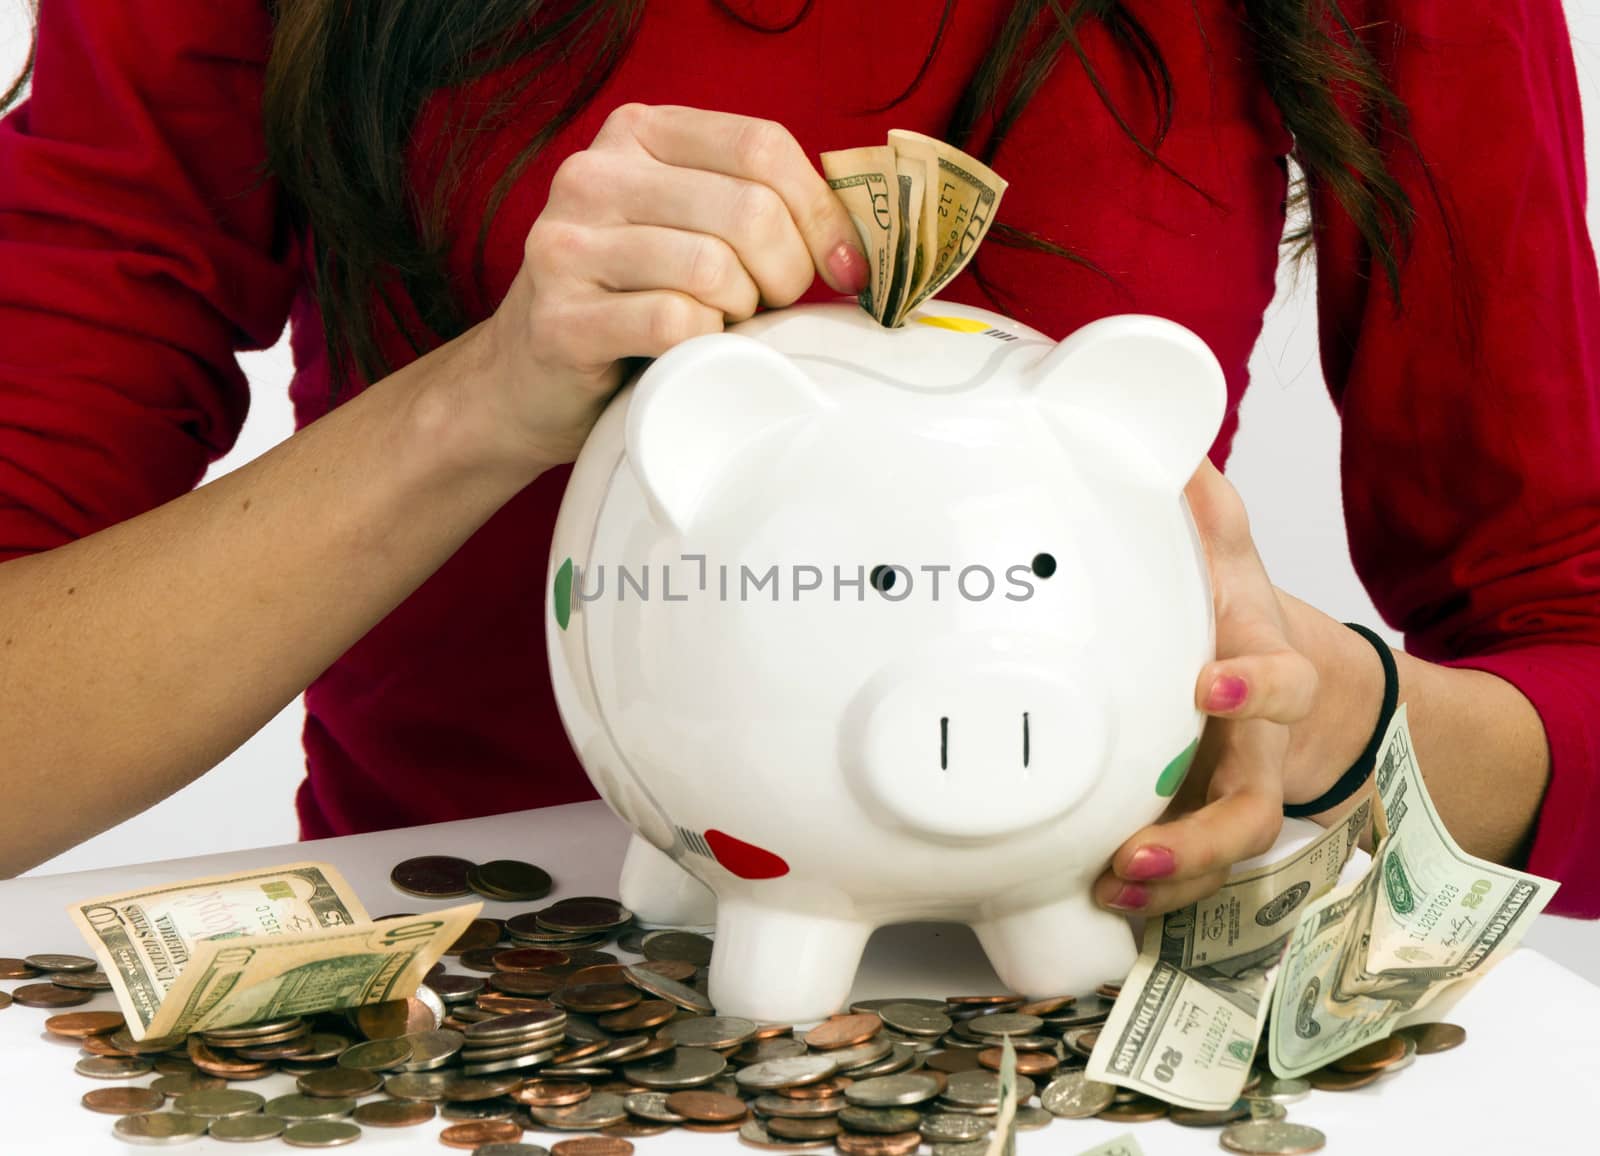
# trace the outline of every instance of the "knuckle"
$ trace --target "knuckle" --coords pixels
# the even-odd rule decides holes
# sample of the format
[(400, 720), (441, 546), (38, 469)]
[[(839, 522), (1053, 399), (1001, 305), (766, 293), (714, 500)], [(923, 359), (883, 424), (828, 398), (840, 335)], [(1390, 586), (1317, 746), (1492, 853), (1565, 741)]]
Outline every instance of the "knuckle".
[(695, 318), (693, 305), (687, 298), (676, 294), (664, 294), (652, 307), (648, 314), (646, 339), (652, 350), (665, 351), (693, 334)]
[(580, 196), (597, 186), (597, 170), (602, 164), (599, 151), (592, 149), (584, 149), (573, 152), (563, 159), (552, 174), (550, 188), (552, 200), (564, 200)]
[(692, 244), (687, 267), (685, 271), (685, 289), (693, 296), (703, 301), (709, 300), (722, 285), (727, 276), (730, 253), (725, 243), (711, 236), (703, 236)]
[(747, 181), (737, 195), (733, 206), (735, 227), (739, 229), (742, 235), (758, 242), (769, 242), (778, 231), (786, 211), (778, 194), (767, 185)]
[(650, 106), (641, 102), (628, 102), (615, 107), (603, 123), (603, 131), (610, 133), (624, 133), (630, 136), (636, 136), (643, 130), (650, 113)]
[(592, 244), (589, 230), (572, 222), (540, 218), (530, 231), (525, 246), (524, 258), (534, 269), (560, 269), (571, 270), (582, 265), (592, 252)]
[(794, 144), (792, 136), (778, 123), (770, 120), (750, 119), (738, 131), (733, 142), (734, 158), (744, 171), (755, 174), (765, 174), (773, 172), (784, 162)]

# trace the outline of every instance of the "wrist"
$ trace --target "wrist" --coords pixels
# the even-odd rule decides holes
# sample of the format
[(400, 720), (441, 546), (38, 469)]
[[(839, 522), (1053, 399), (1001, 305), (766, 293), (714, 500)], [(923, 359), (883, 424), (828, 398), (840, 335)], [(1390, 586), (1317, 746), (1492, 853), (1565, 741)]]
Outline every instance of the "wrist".
[(1382, 660), (1370, 642), (1342, 622), (1275, 588), (1294, 646), (1313, 663), (1319, 678), (1313, 709), (1304, 719), (1290, 725), (1290, 740), (1285, 762), (1285, 802), (1292, 804), (1313, 800), (1332, 787), (1364, 752), (1380, 719), (1385, 691), (1385, 675)]

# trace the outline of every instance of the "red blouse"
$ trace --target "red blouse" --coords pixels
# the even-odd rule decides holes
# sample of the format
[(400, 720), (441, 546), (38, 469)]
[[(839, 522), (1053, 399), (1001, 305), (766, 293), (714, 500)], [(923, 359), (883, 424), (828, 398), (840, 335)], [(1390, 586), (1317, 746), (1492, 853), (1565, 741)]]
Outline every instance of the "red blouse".
[[(1582, 134), (1572, 52), (1559, 0), (1344, 0), (1390, 68), (1458, 242), (1453, 264), (1418, 161), (1400, 151), (1391, 160), (1420, 210), (1417, 251), (1404, 269), (1402, 320), (1349, 222), (1330, 204), (1317, 255), (1323, 370), (1343, 422), (1342, 483), (1354, 565), (1383, 616), (1417, 657), (1495, 672), (1529, 696), (1547, 727), (1553, 772), (1528, 866), (1565, 881), (1556, 909), (1600, 916), (1600, 288), (1586, 223)], [(0, 558), (49, 548), (178, 496), (236, 439), (248, 402), (235, 351), (269, 346), (291, 320), (299, 424), (330, 408), (325, 346), (307, 284), (304, 244), (285, 228), (278, 188), (253, 182), (264, 153), (259, 107), (271, 26), (260, 0), (57, 2), (43, 5), (33, 96), (0, 123)], [(1107, 313), (1165, 314), (1202, 335), (1226, 369), (1231, 404), (1211, 457), (1225, 464), (1278, 259), (1290, 139), (1253, 63), (1237, 0), (1132, 0), (1175, 78), (1176, 117), (1160, 156), (1206, 195), (1148, 163), (1122, 133), (1070, 56), (1054, 69), (994, 161), (1011, 182), (1000, 218), (1090, 256), (1109, 278), (1059, 258), (989, 243), (978, 258), (990, 294), (967, 271), (946, 294), (1010, 314), (1057, 337)], [(297, 796), (304, 835), (322, 836), (593, 797), (564, 736), (548, 684), (542, 634), (546, 548), (567, 471), (556, 470), (515, 497), (417, 591), (307, 689), (307, 777)], [(1008, 7), (1002, 0), (960, 0), (925, 79), (898, 108), (870, 113), (902, 90), (924, 62), (941, 4), (817, 2), (788, 32), (753, 31), (705, 0), (649, 4), (631, 51), (596, 100), (524, 173), (494, 222), (482, 278), (470, 260), (487, 189), (571, 77), (570, 65), (546, 60), (517, 120), (477, 145), (449, 217), (458, 227), (449, 270), (471, 319), (486, 316), (507, 290), (558, 159), (589, 143), (608, 110), (625, 101), (697, 105), (769, 117), (787, 124), (808, 152), (882, 141), (891, 126), (939, 134)], [(1146, 138), (1154, 115), (1143, 77), (1106, 35), (1089, 27), (1084, 44), (1118, 106)], [(425, 106), (407, 163), (429, 189), (442, 155), (443, 97)], [(734, 0), (759, 23), (786, 24), (802, 0)], [(394, 331), (382, 335), (395, 365), (411, 356)]]

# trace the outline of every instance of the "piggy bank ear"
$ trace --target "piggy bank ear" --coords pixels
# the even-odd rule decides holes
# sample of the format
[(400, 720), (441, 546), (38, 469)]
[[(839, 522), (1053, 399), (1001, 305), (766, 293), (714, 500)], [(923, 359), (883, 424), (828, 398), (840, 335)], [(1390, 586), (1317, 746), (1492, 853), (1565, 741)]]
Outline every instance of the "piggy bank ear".
[(658, 515), (680, 532), (688, 527), (706, 496), (736, 458), (786, 425), (813, 418), (832, 408), (833, 402), (785, 356), (760, 342), (734, 334), (710, 334), (683, 342), (655, 361), (636, 383), (625, 426), (625, 450)]
[(1216, 437), (1227, 405), (1226, 383), (1220, 365), (1204, 341), (1181, 325), (1157, 316), (1130, 314), (1096, 320), (1068, 336), (1030, 371), (1036, 396), (1067, 439), (1079, 446), (1087, 439), (1163, 488), (1181, 491)]

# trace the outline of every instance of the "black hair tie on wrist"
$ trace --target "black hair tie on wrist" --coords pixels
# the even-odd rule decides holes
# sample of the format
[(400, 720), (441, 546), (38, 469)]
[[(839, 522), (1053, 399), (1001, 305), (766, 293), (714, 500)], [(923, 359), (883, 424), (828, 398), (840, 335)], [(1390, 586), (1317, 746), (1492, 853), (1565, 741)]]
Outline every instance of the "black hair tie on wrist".
[(1282, 812), (1287, 817), (1306, 817), (1321, 813), (1345, 801), (1365, 785), (1373, 773), (1378, 749), (1389, 727), (1398, 704), (1398, 673), (1391, 649), (1376, 633), (1356, 623), (1346, 622), (1346, 626), (1365, 637), (1377, 651), (1383, 666), (1385, 681), (1382, 703), (1376, 727), (1365, 748), (1357, 759), (1323, 795), (1306, 803), (1283, 805)]

